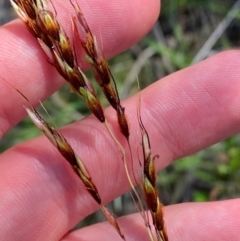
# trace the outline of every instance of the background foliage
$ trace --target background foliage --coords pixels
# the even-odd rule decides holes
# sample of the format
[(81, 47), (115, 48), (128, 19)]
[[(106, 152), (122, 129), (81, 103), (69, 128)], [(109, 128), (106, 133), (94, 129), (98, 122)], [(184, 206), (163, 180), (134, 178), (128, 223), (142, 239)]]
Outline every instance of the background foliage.
[[(122, 99), (137, 92), (136, 81), (136, 76), (138, 76), (142, 88), (167, 75), (226, 49), (239, 48), (240, 42), (240, 1), (202, 0), (163, 0), (161, 15), (153, 30), (138, 44), (110, 61), (111, 68), (119, 87)], [(180, 202), (217, 200), (240, 197), (240, 136), (236, 135), (222, 142), (212, 146), (192, 156), (186, 157), (176, 162), (161, 172), (158, 179), (161, 199), (166, 205)], [(75, 96), (70, 93), (68, 85), (64, 87), (43, 103), (49, 114), (53, 125), (59, 127), (77, 120), (88, 114), (88, 110)], [(0, 153), (18, 143), (41, 134), (27, 117), (4, 137), (0, 142)], [(130, 198), (127, 194), (113, 201), (112, 207), (119, 216), (135, 210)], [(7, 0), (0, 1), (0, 18), (1, 24), (12, 19), (14, 15)], [(102, 215), (94, 214), (95, 219), (101, 219)], [(93, 221), (91, 216), (85, 223)]]

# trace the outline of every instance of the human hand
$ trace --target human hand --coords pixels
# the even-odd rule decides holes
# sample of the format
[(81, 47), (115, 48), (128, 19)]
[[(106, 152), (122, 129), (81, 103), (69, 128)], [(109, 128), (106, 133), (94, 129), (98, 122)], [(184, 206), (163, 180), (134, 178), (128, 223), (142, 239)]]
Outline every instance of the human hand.
[[(119, 238), (115, 230), (107, 223), (98, 224), (69, 233), (68, 232), (77, 222), (96, 210), (97, 206), (67, 163), (49, 143), (45, 137), (40, 137), (17, 146), (0, 155), (0, 235), (3, 240), (98, 240), (115, 240)], [(240, 130), (239, 93), (239, 76), (237, 72), (240, 55), (238, 51), (229, 51), (217, 55), (196, 65), (171, 75), (150, 86), (142, 92), (141, 116), (151, 138), (152, 152), (161, 155), (156, 161), (157, 170), (160, 170), (178, 158), (191, 154), (236, 133)], [(46, 56), (21, 22), (17, 20), (0, 29), (1, 50), (1, 75), (19, 89), (35, 104), (46, 98), (62, 85), (63, 81), (46, 61)], [(87, 164), (105, 204), (128, 190), (129, 186), (127, 182), (121, 160), (115, 160), (119, 153), (106, 132), (93, 116), (63, 128), (63, 134), (76, 151)], [(165, 207), (165, 218), (170, 240), (194, 241), (199, 240), (239, 240), (239, 199), (221, 202), (182, 204)], [(151, 0), (126, 1), (119, 4), (106, 4), (105, 8), (96, 5), (96, 1), (88, 1), (90, 8), (83, 2), (80, 7), (88, 9), (94, 8), (95, 18), (89, 21), (93, 33), (97, 29), (105, 29), (101, 36), (106, 58), (127, 48), (141, 38), (152, 26), (158, 15), (159, 1)], [(10, 86), (1, 80), (0, 96), (3, 100), (0, 105), (0, 135), (2, 135), (27, 114), (22, 107), (26, 103)], [(122, 230), (128, 240), (149, 240), (139, 213), (120, 218), (119, 222)], [(124, 102), (130, 126), (138, 126), (136, 116), (136, 96)], [(61, 1), (53, 1), (57, 8), (58, 16), (66, 25), (67, 33), (70, 34), (69, 12), (64, 8), (71, 7)], [(132, 131), (130, 140), (137, 145), (140, 138)], [(105, 111), (110, 120), (114, 110), (110, 108)], [(119, 129), (113, 122), (114, 128)]]

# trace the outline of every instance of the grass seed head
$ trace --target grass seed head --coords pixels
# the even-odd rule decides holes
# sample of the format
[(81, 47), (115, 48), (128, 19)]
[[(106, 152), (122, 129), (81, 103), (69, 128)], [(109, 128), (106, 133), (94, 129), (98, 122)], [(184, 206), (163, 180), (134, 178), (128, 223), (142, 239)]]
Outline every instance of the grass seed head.
[[(75, 153), (62, 134), (49, 125), (37, 111), (33, 106), (31, 109), (27, 108), (26, 109), (30, 117), (33, 121), (36, 126), (43, 132), (59, 151), (64, 158), (70, 163), (73, 169), (82, 181), (86, 189), (90, 194), (95, 201), (99, 204), (102, 211), (105, 216), (109, 222), (116, 230), (122, 239), (125, 240), (125, 238), (114, 215), (107, 210), (102, 204), (101, 198), (97, 189), (91, 178), (89, 173), (84, 164), (81, 160)], [(29, 100), (23, 95), (27, 101)]]
[(164, 220), (163, 213), (163, 206), (159, 198), (156, 183), (156, 175), (154, 161), (155, 157), (152, 156), (150, 143), (149, 136), (145, 127), (142, 121), (140, 113), (140, 109), (141, 99), (139, 98), (138, 118), (138, 122), (141, 130), (142, 140), (143, 162), (143, 167), (142, 188), (144, 197), (148, 208), (151, 214), (153, 223), (157, 237), (157, 241), (168, 241), (168, 237)]
[(87, 58), (90, 60), (89, 62), (92, 66), (94, 73), (95, 78), (112, 107), (116, 110), (118, 119), (119, 126), (122, 133), (128, 141), (129, 137), (129, 129), (125, 114), (124, 113), (124, 109), (121, 105), (115, 81), (112, 75), (107, 62), (103, 56), (97, 45), (96, 40), (91, 31), (84, 17), (79, 5), (72, 3), (76, 13), (77, 17), (72, 18), (74, 29), (78, 36), (83, 48), (87, 54)]
[(81, 95), (85, 98), (87, 105), (100, 122), (104, 122), (105, 120), (103, 109), (97, 96), (93, 88), (86, 79), (83, 74), (78, 65), (74, 47), (71, 44), (69, 39), (64, 32), (56, 18), (56, 14), (53, 13), (47, 9), (46, 2), (42, 0), (11, 0), (14, 8), (18, 13), (19, 15), (27, 25), (32, 33), (38, 40), (40, 45), (48, 57), (51, 63), (71, 86), (76, 93)]
[(26, 109), (29, 115), (33, 122), (45, 135), (58, 150), (61, 154), (70, 164), (77, 175), (79, 176), (87, 190), (98, 204), (101, 204), (101, 199), (97, 189), (90, 176), (85, 166), (79, 157), (77, 157), (77, 156), (72, 148), (62, 134), (48, 124), (43, 118), (37, 111), (35, 108), (31, 107), (31, 109), (27, 108)]

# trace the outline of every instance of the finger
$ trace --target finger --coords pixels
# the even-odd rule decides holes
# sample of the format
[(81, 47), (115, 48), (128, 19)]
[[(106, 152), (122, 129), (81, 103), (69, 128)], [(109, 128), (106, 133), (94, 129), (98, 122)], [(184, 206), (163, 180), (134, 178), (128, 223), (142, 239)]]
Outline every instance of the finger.
[[(45, 55), (39, 46), (36, 39), (31, 35), (24, 24), (20, 20), (16, 20), (0, 28), (0, 37), (1, 53), (0, 62), (1, 68), (0, 75), (25, 94), (33, 104), (38, 104), (40, 100), (45, 99), (60, 87), (64, 82), (59, 76), (52, 66), (47, 61)], [(104, 54), (108, 58), (126, 49), (141, 39), (152, 27), (159, 13), (159, 0), (138, 0), (130, 1), (126, 0), (120, 1), (97, 1), (93, 0), (83, 1), (78, 0), (92, 31), (96, 35)], [(0, 78), (0, 95), (3, 100), (0, 105), (0, 137), (10, 128), (18, 122), (25, 114), (22, 107), (23, 101), (16, 101), (16, 96), (8, 84)], [(62, 24), (69, 37), (72, 38), (71, 23), (70, 18), (74, 11), (69, 1), (55, 0), (53, 2), (57, 12), (57, 17)], [(79, 65), (83, 67), (87, 65), (83, 62)], [(78, 55), (79, 61), (85, 59)], [(75, 48), (79, 47), (79, 43)], [(146, 12), (146, 5), (148, 9)]]
[[(196, 65), (171, 75), (142, 91), (142, 118), (150, 137), (153, 154), (159, 154), (160, 158), (155, 161), (158, 171), (162, 168), (179, 157), (190, 154), (240, 131), (239, 121), (240, 117), (239, 108), (239, 77), (237, 70), (239, 52), (229, 51), (218, 55)], [(25, 216), (30, 219), (34, 213), (46, 229), (37, 233), (43, 237), (54, 235), (59, 238), (70, 229), (81, 219), (95, 210), (97, 206), (67, 164), (45, 138), (39, 138), (14, 148), (3, 154), (0, 159), (0, 183), (6, 183), (0, 187), (3, 198), (0, 213), (8, 217), (11, 212), (5, 205), (13, 206), (20, 211), (25, 207)], [(64, 129), (63, 133), (67, 139), (86, 164), (105, 204), (129, 189), (119, 152), (104, 128), (93, 117), (89, 117)], [(138, 159), (136, 154), (137, 146), (140, 140), (136, 130), (137, 125), (136, 113), (138, 97), (133, 97), (124, 103), (131, 131), (131, 142), (134, 155), (136, 173), (139, 173)], [(121, 139), (116, 122), (115, 113), (109, 108), (106, 114), (116, 134)], [(15, 195), (19, 198), (10, 200), (4, 198), (9, 190), (12, 196)], [(35, 204), (40, 203), (45, 207), (44, 211)], [(29, 229), (34, 231), (35, 224), (31, 223)], [(17, 226), (23, 216), (19, 216), (19, 220), (15, 218)], [(46, 219), (50, 220), (48, 227), (44, 226)], [(56, 231), (50, 232), (51, 228)]]
[[(174, 241), (216, 241), (235, 240), (239, 240), (240, 210), (239, 212), (240, 199), (207, 203), (189, 203), (169, 206), (164, 208), (165, 217), (169, 240)], [(112, 230), (108, 223), (101, 223), (78, 230), (77, 230), (66, 235), (61, 241), (79, 241), (77, 240), (92, 241), (99, 240), (99, 236), (103, 240), (107, 241), (114, 240), (121, 240), (117, 235), (117, 233)], [(144, 241), (148, 241), (149, 239), (142, 220), (140, 214), (135, 214), (120, 218), (119, 222), (125, 235), (127, 240), (132, 241), (140, 240)]]

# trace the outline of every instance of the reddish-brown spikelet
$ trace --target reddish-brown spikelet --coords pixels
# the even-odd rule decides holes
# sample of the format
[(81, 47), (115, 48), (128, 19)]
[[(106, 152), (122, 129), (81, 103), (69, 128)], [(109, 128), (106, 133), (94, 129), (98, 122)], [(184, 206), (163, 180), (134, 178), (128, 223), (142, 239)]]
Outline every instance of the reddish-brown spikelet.
[(55, 17), (53, 13), (47, 10), (43, 9), (41, 10), (39, 10), (37, 15), (36, 16), (36, 21), (37, 27), (38, 25), (40, 30), (41, 28), (41, 32), (46, 36), (49, 36), (49, 38), (52, 42), (55, 41), (59, 42), (59, 38), (60, 26)]
[(80, 87), (80, 92), (85, 98), (87, 102), (87, 104), (92, 112), (93, 114), (94, 112), (95, 116), (97, 116), (100, 121), (103, 122), (105, 121), (105, 117), (102, 114), (102, 108), (100, 109), (99, 107), (100, 103), (98, 98), (96, 98), (96, 96), (91, 93), (87, 88), (84, 88)]
[(119, 105), (117, 107), (117, 113), (118, 121), (121, 131), (126, 138), (128, 139), (130, 134), (129, 132), (129, 128), (127, 120), (125, 114), (125, 108)]

